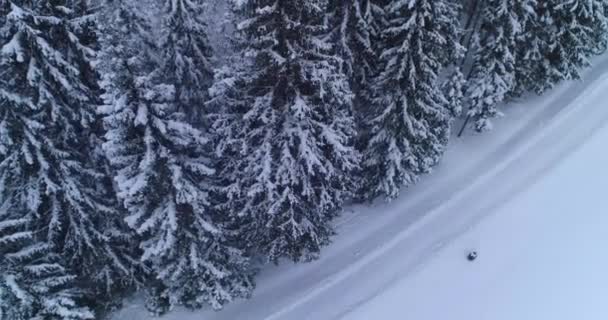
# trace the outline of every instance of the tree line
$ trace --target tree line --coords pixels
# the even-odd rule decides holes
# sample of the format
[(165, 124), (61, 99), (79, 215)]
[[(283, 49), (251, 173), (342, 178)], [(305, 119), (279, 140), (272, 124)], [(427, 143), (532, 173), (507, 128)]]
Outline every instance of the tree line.
[(468, 128), (480, 131), (489, 130), (503, 103), (530, 92), (541, 94), (562, 81), (579, 79), (581, 69), (590, 65), (589, 58), (605, 51), (608, 38), (608, 3), (599, 0), (232, 0), (227, 17), (235, 28), (226, 45), (231, 54), (219, 58), (211, 38), (206, 14), (219, 3), (212, 0), (0, 0), (0, 319), (96, 319), (119, 306), (123, 297), (138, 290), (146, 292), (148, 310), (159, 315), (176, 306), (220, 309), (228, 302), (252, 295), (258, 262), (305, 261), (316, 258), (334, 233), (331, 222), (346, 202), (392, 199), (434, 167), (441, 158), (453, 131)]

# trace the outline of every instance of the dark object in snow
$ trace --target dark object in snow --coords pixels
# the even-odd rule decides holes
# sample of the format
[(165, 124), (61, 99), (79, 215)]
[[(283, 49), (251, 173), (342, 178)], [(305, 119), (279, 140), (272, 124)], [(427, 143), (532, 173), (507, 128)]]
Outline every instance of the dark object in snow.
[(476, 251), (474, 251), (470, 252), (467, 256), (467, 259), (470, 261), (474, 261), (477, 257), (478, 255)]

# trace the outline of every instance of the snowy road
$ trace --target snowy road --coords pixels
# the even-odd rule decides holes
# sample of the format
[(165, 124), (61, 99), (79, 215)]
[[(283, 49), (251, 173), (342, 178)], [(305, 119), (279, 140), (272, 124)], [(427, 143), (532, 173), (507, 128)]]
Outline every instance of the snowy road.
[[(337, 222), (339, 235), (331, 246), (324, 251), (320, 260), (306, 265), (285, 265), (267, 268), (261, 275), (258, 288), (251, 300), (235, 302), (220, 313), (177, 310), (161, 319), (180, 320), (208, 319), (299, 320), (398, 318), (407, 315), (419, 315), (415, 319), (435, 319), (431, 309), (438, 307), (415, 299), (419, 290), (421, 297), (434, 294), (445, 296), (429, 289), (429, 281), (435, 280), (450, 284), (449, 280), (427, 270), (442, 270), (436, 261), (440, 258), (456, 260), (447, 265), (467, 264), (464, 258), (467, 248), (483, 248), (482, 237), (467, 236), (475, 233), (476, 226), (504, 213), (501, 207), (533, 188), (535, 184), (548, 179), (564, 159), (574, 152), (608, 121), (608, 59), (604, 57), (594, 62), (595, 67), (584, 74), (584, 81), (565, 85), (540, 98), (527, 99), (525, 104), (515, 104), (509, 107), (508, 118), (500, 120), (493, 132), (486, 135), (469, 137), (452, 145), (445, 159), (445, 164), (438, 167), (436, 171), (392, 203), (353, 207)], [(139, 302), (117, 314), (115, 319), (148, 319)], [(413, 313), (386, 314), (386, 309), (397, 312), (414, 308)], [(464, 298), (463, 309), (474, 304)], [(400, 297), (408, 297), (420, 303), (413, 304)], [(417, 280), (426, 270), (426, 281)], [(460, 288), (458, 283), (444, 290)], [(503, 265), (493, 264), (493, 271)], [(510, 234), (516, 234), (518, 230), (510, 230)], [(484, 251), (479, 259), (484, 262)], [(449, 319), (461, 319), (452, 315)], [(436, 288), (443, 288), (439, 282)]]

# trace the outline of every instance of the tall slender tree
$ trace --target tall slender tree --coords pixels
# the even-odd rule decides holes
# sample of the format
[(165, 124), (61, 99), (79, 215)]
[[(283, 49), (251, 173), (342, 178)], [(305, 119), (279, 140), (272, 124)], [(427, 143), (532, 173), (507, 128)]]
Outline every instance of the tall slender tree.
[(0, 27), (4, 26), (5, 25), (7, 20), (8, 14), (10, 12), (11, 4), (8, 0), (0, 0)]
[(182, 95), (176, 95), (176, 87), (181, 86), (182, 93), (195, 89), (174, 81), (182, 81), (160, 71), (164, 62), (156, 60), (153, 53), (156, 49), (146, 16), (140, 16), (138, 8), (125, 1), (115, 1), (114, 6), (108, 7), (113, 33), (107, 33), (103, 40), (102, 68), (106, 71), (103, 83), (106, 91), (104, 95), (105, 105), (102, 109), (106, 130), (104, 149), (115, 171), (118, 195), (128, 212), (126, 219), (129, 225), (141, 238), (141, 260), (149, 266), (152, 275), (159, 283), (149, 283), (153, 293), (149, 306), (152, 311), (159, 313), (178, 303), (194, 309), (208, 304), (217, 310), (233, 298), (247, 295), (252, 287), (250, 273), (247, 267), (248, 261), (237, 248), (232, 247), (223, 226), (223, 217), (214, 216), (209, 208), (210, 177), (215, 173), (203, 148), (208, 142), (201, 131), (190, 125), (181, 109)]
[(334, 45), (336, 52), (343, 58), (342, 69), (349, 77), (353, 91), (364, 90), (377, 71), (378, 65), (377, 53), (379, 36), (383, 17), (383, 9), (379, 0), (330, 0), (328, 16), (330, 20), (330, 40)]
[[(86, 294), (102, 287), (110, 291), (130, 280), (131, 272), (128, 250), (122, 241), (119, 230), (109, 226), (119, 219), (111, 202), (106, 199), (107, 191), (98, 188), (97, 180), (105, 178), (103, 174), (94, 168), (90, 154), (89, 136), (95, 117), (95, 91), (91, 84), (96, 81), (85, 77), (93, 74), (91, 64), (92, 50), (83, 44), (72, 22), (80, 16), (65, 1), (12, 1), (0, 31), (0, 128), (0, 203), (7, 204), (6, 216), (12, 219), (28, 221), (15, 231), (31, 233), (28, 242), (40, 249), (29, 253), (36, 258), (24, 258), (22, 263), (49, 263), (48, 272), (41, 270), (39, 275), (44, 278), (56, 276), (65, 280), (60, 286), (75, 282), (69, 281), (70, 273), (78, 276), (81, 284), (86, 284)], [(67, 301), (78, 315), (76, 304)], [(4, 263), (16, 263), (17, 260), (4, 259)], [(30, 293), (44, 295), (44, 291)]]
[(466, 80), (460, 68), (456, 67), (442, 85), (442, 90), (447, 100), (447, 106), (450, 111), (453, 118), (458, 118), (463, 112), (463, 108), (465, 88)]
[(548, 60), (551, 68), (548, 77), (549, 83), (554, 85), (560, 81), (580, 78), (580, 69), (590, 65), (589, 59), (591, 55), (603, 49), (608, 25), (604, 10), (605, 1), (599, 0), (586, 1), (582, 0), (569, 0), (565, 1), (548, 1), (541, 10), (545, 10), (548, 16), (547, 23), (551, 23), (550, 27), (553, 31), (549, 36), (548, 47), (545, 55)]
[(382, 194), (390, 199), (397, 196), (401, 188), (415, 182), (419, 175), (430, 171), (432, 166), (437, 163), (444, 150), (449, 134), (450, 116), (446, 98), (438, 83), (438, 74), (458, 57), (460, 51), (458, 27), (458, 8), (451, 1), (435, 0), (397, 0), (389, 2), (385, 9), (388, 16), (388, 24), (382, 33), (384, 46), (380, 58), (384, 68), (374, 82), (375, 97), (373, 109), (367, 121), (371, 134), (365, 154), (364, 169), (366, 176), (366, 184), (367, 198)]
[(548, 18), (542, 1), (528, 1), (529, 8), (528, 10), (530, 18), (521, 22), (521, 31), (516, 39), (515, 72), (515, 85), (510, 95), (513, 96), (518, 96), (527, 91), (533, 91), (540, 94), (547, 88), (547, 81), (546, 75), (549, 68), (549, 60), (545, 57), (548, 46), (548, 42), (551, 36), (552, 29), (548, 23)]
[(85, 294), (77, 287), (76, 276), (67, 269), (61, 258), (55, 254), (53, 247), (46, 242), (37, 240), (36, 233), (32, 231), (35, 217), (22, 213), (30, 210), (23, 208), (23, 204), (11, 199), (6, 190), (0, 190), (0, 205), (0, 319), (22, 320), (37, 319), (62, 320), (76, 320), (95, 319), (92, 311), (84, 306)]
[(524, 31), (524, 27), (528, 26), (530, 21), (535, 18), (534, 7), (536, 0), (490, 0), (483, 5), (482, 22), (478, 37), (478, 44), (474, 58), (474, 64), (468, 89), (468, 97), (470, 101), (470, 107), (467, 115), (473, 119), (475, 129), (481, 131), (491, 129), (491, 119), (500, 114), (497, 107), (516, 87), (516, 72), (515, 68), (517, 51), (524, 44), (518, 41)]
[(186, 113), (199, 125), (203, 116), (202, 107), (207, 99), (207, 92), (213, 81), (213, 67), (211, 63), (212, 51), (206, 31), (206, 24), (201, 20), (204, 16), (203, 0), (164, 0), (165, 5), (162, 14), (162, 38), (160, 48), (162, 55), (162, 66), (158, 70), (160, 77), (175, 87), (175, 95), (174, 99), (180, 111)]
[(329, 222), (345, 199), (350, 196), (351, 174), (358, 166), (359, 157), (353, 147), (354, 119), (352, 112), (352, 96), (347, 79), (340, 71), (341, 59), (335, 55), (327, 39), (328, 28), (324, 16), (328, 6), (326, 0), (264, 1), (241, 1), (236, 9), (240, 20), (238, 25), (244, 41), (240, 54), (251, 58), (221, 75), (212, 90), (214, 99), (210, 105), (217, 108), (214, 130), (218, 133), (218, 150), (225, 159), (222, 170), (228, 181), (223, 190), (230, 207), (242, 229), (243, 241), (247, 241), (272, 261), (285, 257), (295, 260), (315, 258), (333, 231)]
[(378, 57), (381, 29), (385, 22), (383, 6), (385, 0), (330, 0), (328, 7), (329, 32), (327, 34), (328, 40), (334, 45), (334, 50), (342, 60), (340, 66), (342, 71), (348, 78), (351, 89), (354, 95), (353, 106), (357, 129), (357, 138), (355, 144), (358, 150), (362, 150), (367, 139), (367, 131), (364, 125), (364, 116), (368, 111), (371, 105), (371, 84), (379, 70), (379, 61)]
[(525, 91), (532, 91), (541, 94), (563, 80), (578, 79), (580, 75), (580, 69), (589, 65), (589, 57), (605, 50), (608, 30), (608, 16), (606, 12), (608, 5), (603, 1), (587, 1), (570, 0), (566, 1), (528, 1), (533, 8), (535, 18), (523, 25), (523, 31), (520, 35), (517, 46), (516, 75), (517, 84), (515, 94), (519, 94)]

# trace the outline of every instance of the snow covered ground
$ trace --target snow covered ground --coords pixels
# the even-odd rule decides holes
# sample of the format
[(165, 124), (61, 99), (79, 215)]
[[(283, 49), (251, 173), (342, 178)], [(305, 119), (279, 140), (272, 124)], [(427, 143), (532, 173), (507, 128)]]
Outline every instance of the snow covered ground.
[[(567, 83), (542, 97), (528, 97), (507, 107), (506, 118), (498, 121), (493, 132), (454, 140), (442, 164), (434, 172), (393, 202), (350, 207), (336, 223), (339, 234), (317, 262), (299, 265), (285, 264), (265, 268), (258, 279), (258, 286), (252, 299), (234, 302), (221, 312), (174, 310), (161, 320), (237, 320), (412, 319), (604, 319), (608, 313), (608, 250), (603, 249), (608, 240), (608, 196), (603, 195), (608, 188), (608, 150), (605, 146), (608, 139), (608, 55), (594, 60), (594, 67), (585, 72), (583, 81)], [(145, 320), (149, 318), (140, 300), (135, 300), (115, 315), (115, 319)], [(464, 258), (470, 249), (479, 251), (479, 258), (473, 263)]]

